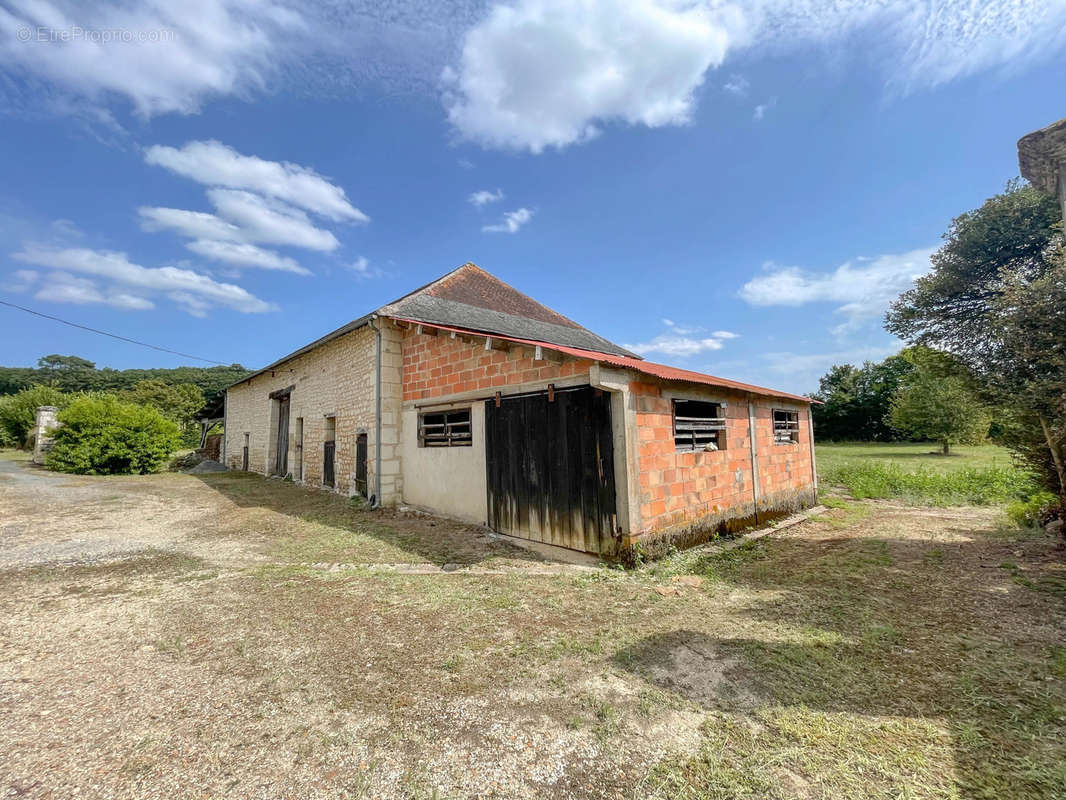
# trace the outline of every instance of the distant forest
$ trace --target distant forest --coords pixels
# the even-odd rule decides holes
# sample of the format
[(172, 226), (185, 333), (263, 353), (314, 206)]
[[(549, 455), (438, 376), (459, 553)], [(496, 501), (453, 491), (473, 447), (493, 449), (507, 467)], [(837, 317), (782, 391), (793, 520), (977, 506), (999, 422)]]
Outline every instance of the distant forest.
[(193, 384), (203, 391), (206, 407), (211, 407), (218, 399), (225, 388), (249, 374), (251, 370), (239, 364), (226, 366), (200, 367), (185, 366), (167, 369), (134, 369), (118, 370), (106, 367), (98, 369), (94, 362), (77, 356), (52, 354), (39, 359), (36, 367), (0, 367), (0, 396), (15, 394), (21, 390), (36, 385), (51, 386), (65, 392), (128, 390), (141, 381), (156, 380), (169, 384)]

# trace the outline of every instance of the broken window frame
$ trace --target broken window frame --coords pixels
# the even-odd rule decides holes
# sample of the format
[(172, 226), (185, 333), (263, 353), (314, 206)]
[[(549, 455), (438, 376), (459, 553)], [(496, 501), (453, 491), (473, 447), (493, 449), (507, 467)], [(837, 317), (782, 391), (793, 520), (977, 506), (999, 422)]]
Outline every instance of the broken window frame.
[(418, 419), (418, 447), (472, 447), (472, 428), (471, 407), (463, 408), (420, 412)]
[(779, 408), (773, 408), (771, 417), (773, 429), (774, 445), (789, 444), (798, 444), (800, 426), (798, 410)]
[[(723, 404), (719, 402), (699, 400), (672, 399), (674, 452), (714, 452), (726, 449), (726, 421), (723, 415)], [(710, 443), (715, 446), (708, 450)]]

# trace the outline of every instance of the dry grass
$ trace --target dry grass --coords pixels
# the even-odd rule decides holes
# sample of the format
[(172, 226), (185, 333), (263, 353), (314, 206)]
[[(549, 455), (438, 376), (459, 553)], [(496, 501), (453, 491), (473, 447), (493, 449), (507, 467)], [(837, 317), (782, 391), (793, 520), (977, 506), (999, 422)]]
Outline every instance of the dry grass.
[[(464, 527), (418, 517), (371, 515), (337, 498), (258, 478), (223, 475), (204, 481), (164, 475), (135, 485), (96, 479), (108, 494), (124, 494), (108, 524), (121, 527), (138, 501), (208, 509), (166, 546), (85, 564), (37, 566), (8, 570), (0, 584), (0, 709), (6, 790), (31, 796), (139, 797), (268, 797), (1057, 798), (1066, 780), (1066, 664), (1061, 556), (1044, 537), (1007, 528), (992, 509), (924, 509), (879, 503), (848, 504), (819, 519), (726, 553), (713, 549), (687, 552), (637, 572), (404, 575), (370, 569), (379, 562), (525, 563), (519, 554)], [(653, 590), (681, 575), (701, 575), (703, 584), (663, 596)], [(332, 572), (309, 567), (316, 560), (355, 565)]]

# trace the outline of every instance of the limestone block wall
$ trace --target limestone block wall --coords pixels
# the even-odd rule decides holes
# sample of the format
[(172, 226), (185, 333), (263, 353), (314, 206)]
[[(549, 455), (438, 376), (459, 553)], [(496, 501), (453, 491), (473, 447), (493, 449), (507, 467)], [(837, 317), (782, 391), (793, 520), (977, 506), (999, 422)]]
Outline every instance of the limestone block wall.
[[(276, 456), (277, 422), (277, 402), (270, 394), (290, 387), (288, 474), (305, 485), (322, 486), (324, 445), (330, 430), (329, 416), (334, 420), (336, 491), (353, 494), (357, 435), (367, 433), (369, 493), (374, 492), (376, 439), (375, 412), (376, 333), (368, 325), (331, 341), (226, 391), (225, 455), (227, 466), (240, 470), (246, 436), (249, 447), (249, 470), (272, 475)], [(400, 418), (399, 399), (402, 363), (400, 333), (381, 319), (377, 323), (382, 329), (383, 358), (382, 437), (382, 503), (396, 503), (401, 487), (398, 447)]]

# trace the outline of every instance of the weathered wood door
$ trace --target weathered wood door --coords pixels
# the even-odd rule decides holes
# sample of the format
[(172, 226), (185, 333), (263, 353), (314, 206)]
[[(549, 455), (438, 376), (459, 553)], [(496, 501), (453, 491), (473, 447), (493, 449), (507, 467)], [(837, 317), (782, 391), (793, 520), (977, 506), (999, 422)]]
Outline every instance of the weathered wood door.
[(610, 396), (590, 387), (556, 390), (551, 400), (547, 392), (502, 398), (498, 408), (495, 400), (486, 401), (486, 452), (488, 487), (488, 522), (498, 532), (596, 554), (615, 532), (616, 518)]
[(355, 482), (358, 493), (364, 498), (368, 498), (368, 470), (367, 466), (368, 452), (368, 435), (364, 433), (357, 434), (356, 447)]
[(336, 444), (333, 440), (324, 442), (323, 449), (323, 465), (322, 478), (324, 486), (335, 487), (335, 450)]
[(276, 456), (274, 474), (283, 476), (287, 474), (289, 437), (289, 417), (290, 397), (286, 395), (278, 399), (278, 416), (276, 450)]

